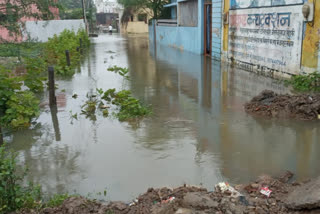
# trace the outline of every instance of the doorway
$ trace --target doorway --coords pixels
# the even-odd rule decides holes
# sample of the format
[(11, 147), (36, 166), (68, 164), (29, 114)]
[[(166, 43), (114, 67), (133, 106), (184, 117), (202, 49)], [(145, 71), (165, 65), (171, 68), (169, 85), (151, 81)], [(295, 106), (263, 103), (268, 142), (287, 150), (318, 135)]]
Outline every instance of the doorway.
[(211, 2), (209, 3), (205, 3), (204, 6), (204, 55), (209, 56), (211, 56), (212, 50), (212, 4)]

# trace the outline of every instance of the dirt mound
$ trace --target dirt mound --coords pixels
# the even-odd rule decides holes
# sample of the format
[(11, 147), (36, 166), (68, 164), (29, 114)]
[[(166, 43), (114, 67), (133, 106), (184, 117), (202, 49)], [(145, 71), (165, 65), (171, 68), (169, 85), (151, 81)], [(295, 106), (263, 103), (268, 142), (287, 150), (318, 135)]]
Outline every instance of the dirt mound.
[(104, 205), (95, 201), (92, 201), (82, 197), (72, 197), (67, 199), (66, 199), (61, 206), (56, 207), (52, 208), (46, 208), (39, 211), (31, 210), (24, 210), (18, 213), (19, 214), (87, 214), (91, 213), (100, 214), (105, 214), (107, 209), (108, 208)]
[[(107, 206), (81, 197), (68, 198), (61, 206), (54, 208), (47, 208), (39, 212), (23, 212), (23, 214), (32, 213), (51, 214), (55, 213), (68, 214), (82, 214), (86, 213), (111, 214), (171, 214), (241, 214), (268, 213), (272, 214), (281, 213), (320, 213), (317, 206), (318, 201), (311, 197), (302, 203), (310, 204), (308, 200), (314, 201), (313, 210), (298, 210), (288, 209), (293, 207), (288, 202), (288, 196), (293, 195), (294, 202), (299, 201), (295, 190), (303, 189), (304, 190), (311, 185), (318, 184), (320, 178), (312, 183), (287, 183), (294, 174), (287, 172), (278, 178), (273, 178), (269, 176), (261, 176), (255, 182), (245, 185), (239, 185), (234, 188), (224, 182), (219, 184), (215, 187), (215, 191), (210, 192), (203, 188), (191, 186), (183, 186), (178, 188), (172, 189), (166, 187), (158, 189), (151, 188), (145, 193), (132, 202), (128, 204), (121, 202), (111, 202)], [(318, 190), (313, 190), (316, 194)], [(300, 195), (304, 192), (299, 191)], [(315, 198), (319, 195), (314, 194)], [(299, 197), (305, 197), (304, 195)]]
[(265, 90), (255, 97), (249, 102), (245, 104), (245, 111), (252, 114), (270, 117), (287, 118), (294, 118), (302, 120), (315, 120), (319, 118), (320, 112), (320, 94), (314, 95), (279, 95), (269, 90)]

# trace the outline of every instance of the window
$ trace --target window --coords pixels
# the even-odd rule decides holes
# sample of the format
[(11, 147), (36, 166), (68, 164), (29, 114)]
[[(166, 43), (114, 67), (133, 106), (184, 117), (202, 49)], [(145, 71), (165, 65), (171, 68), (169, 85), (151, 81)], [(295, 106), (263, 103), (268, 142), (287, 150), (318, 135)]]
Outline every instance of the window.
[(180, 2), (179, 5), (179, 25), (181, 26), (196, 27), (198, 24), (198, 1), (196, 0), (188, 0), (190, 1)]

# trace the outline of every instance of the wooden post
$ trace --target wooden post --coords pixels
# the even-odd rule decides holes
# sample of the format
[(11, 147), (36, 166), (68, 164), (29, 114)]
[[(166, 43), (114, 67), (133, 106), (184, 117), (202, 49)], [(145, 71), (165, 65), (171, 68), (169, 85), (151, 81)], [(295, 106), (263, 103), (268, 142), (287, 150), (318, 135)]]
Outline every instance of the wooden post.
[(0, 127), (0, 146), (4, 143), (2, 131), (1, 124)]
[(71, 66), (70, 57), (70, 55), (69, 50), (67, 50), (65, 51), (66, 57), (66, 61), (68, 66)]
[(54, 73), (54, 69), (51, 65), (49, 68), (48, 66), (48, 70), (49, 84), (49, 105), (51, 106), (56, 105), (55, 87)]

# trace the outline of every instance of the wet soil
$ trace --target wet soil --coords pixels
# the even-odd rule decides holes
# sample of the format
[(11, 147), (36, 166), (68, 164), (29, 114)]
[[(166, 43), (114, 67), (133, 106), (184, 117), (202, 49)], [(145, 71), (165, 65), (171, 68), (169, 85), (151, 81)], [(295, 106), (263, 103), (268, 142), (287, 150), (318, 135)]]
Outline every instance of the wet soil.
[(305, 95), (307, 94), (299, 95), (287, 95), (289, 94), (281, 95), (277, 94), (274, 92), (269, 90), (265, 90), (255, 97), (249, 102), (245, 104), (245, 109), (247, 113), (269, 117), (284, 118), (293, 118), (303, 120), (315, 120), (319, 119), (320, 111), (320, 94), (312, 95)]
[[(307, 182), (298, 183), (294, 182), (288, 183), (294, 174), (287, 172), (278, 178), (274, 178), (265, 175), (259, 177), (256, 181), (246, 185), (239, 185), (235, 186), (233, 192), (229, 190), (222, 191), (217, 185), (212, 193), (205, 188), (192, 186), (184, 186), (172, 189), (166, 187), (157, 189), (151, 188), (145, 193), (141, 195), (131, 203), (116, 202), (112, 202), (108, 204), (103, 204), (96, 201), (91, 201), (81, 197), (75, 197), (67, 199), (61, 206), (54, 208), (47, 208), (39, 212), (21, 212), (20, 214), (34, 213), (49, 214), (57, 213), (68, 214), (106, 213), (121, 214), (132, 214), (136, 213), (141, 214), (187, 214), (196, 213), (200, 214), (209, 213), (223, 214), (224, 213), (231, 214), (246, 213), (250, 214), (259, 213), (320, 213), (320, 210), (315, 209), (311, 210), (290, 210), (287, 205), (286, 200), (289, 194)], [(260, 192), (262, 187), (268, 187), (272, 192), (269, 198)], [(235, 196), (233, 193), (239, 193)]]

